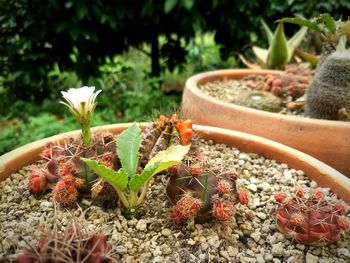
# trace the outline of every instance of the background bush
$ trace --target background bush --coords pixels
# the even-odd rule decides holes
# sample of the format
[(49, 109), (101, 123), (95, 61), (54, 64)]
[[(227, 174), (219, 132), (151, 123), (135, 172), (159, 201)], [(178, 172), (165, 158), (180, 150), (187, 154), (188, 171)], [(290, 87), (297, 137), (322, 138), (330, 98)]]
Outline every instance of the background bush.
[[(248, 53), (252, 44), (262, 46), (267, 42), (263, 35), (260, 22), (261, 17), (273, 28), (276, 20), (282, 17), (298, 15), (312, 17), (328, 11), (336, 18), (346, 19), (350, 9), (350, 2), (346, 0), (333, 1), (271, 0), (262, 1), (256, 0), (214, 0), (210, 1), (188, 0), (139, 1), (131, 0), (114, 1), (100, 0), (92, 1), (52, 0), (48, 1), (30, 0), (0, 0), (0, 154), (30, 141), (68, 130), (77, 128), (68, 111), (58, 104), (61, 90), (85, 85), (94, 86), (103, 90), (98, 99), (99, 105), (96, 110), (95, 125), (118, 122), (148, 120), (155, 111), (169, 112), (179, 107), (182, 88), (187, 77), (197, 72), (220, 68), (237, 67), (241, 65), (237, 62), (235, 52)], [(296, 29), (296, 26), (288, 25), (287, 34)]]

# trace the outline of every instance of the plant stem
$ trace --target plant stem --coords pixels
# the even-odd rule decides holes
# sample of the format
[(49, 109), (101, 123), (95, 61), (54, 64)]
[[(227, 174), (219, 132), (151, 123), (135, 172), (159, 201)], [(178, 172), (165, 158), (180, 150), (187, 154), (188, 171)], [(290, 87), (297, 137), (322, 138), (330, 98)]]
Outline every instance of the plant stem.
[(151, 179), (149, 179), (144, 185), (140, 196), (137, 201), (137, 205), (140, 205), (143, 201), (145, 197), (148, 190), (148, 189), (150, 182)]
[(118, 188), (114, 187), (114, 188), (116, 191), (124, 207), (128, 208), (129, 206), (130, 208), (130, 204), (127, 198), (124, 193), (120, 190)]
[(81, 127), (83, 140), (83, 143), (85, 147), (89, 147), (91, 144), (91, 139), (92, 135), (91, 134), (90, 123), (88, 122), (86, 123), (81, 123)]

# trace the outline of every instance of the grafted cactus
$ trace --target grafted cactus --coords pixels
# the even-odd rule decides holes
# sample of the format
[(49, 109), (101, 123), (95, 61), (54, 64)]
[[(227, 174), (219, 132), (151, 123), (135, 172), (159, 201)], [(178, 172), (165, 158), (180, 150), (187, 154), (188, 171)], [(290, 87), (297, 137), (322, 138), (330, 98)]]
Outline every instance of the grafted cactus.
[(246, 204), (249, 200), (246, 192), (242, 190), (238, 191), (236, 184), (236, 175), (230, 172), (220, 173), (214, 171), (200, 154), (199, 157), (193, 157), (186, 160), (180, 164), (171, 168), (169, 172), (171, 176), (166, 188), (167, 194), (173, 206), (170, 210), (170, 215), (171, 219), (174, 223), (178, 224), (185, 220), (193, 218), (203, 221), (214, 217), (225, 222), (231, 218), (235, 212), (234, 205), (238, 200)]
[(327, 201), (323, 192), (317, 190), (309, 196), (305, 196), (304, 192), (300, 188), (295, 190), (294, 197), (287, 198), (285, 193), (279, 193), (275, 195), (275, 198), (279, 203), (276, 213), (276, 219), (277, 227), (283, 234), (304, 244), (318, 245), (320, 244), (334, 242), (338, 240), (342, 229), (347, 229), (349, 226), (348, 220), (344, 216), (346, 210), (344, 205), (340, 203), (332, 204)]
[(182, 120), (175, 114), (168, 117), (162, 115), (158, 118), (149, 126), (144, 129), (142, 133), (142, 138), (139, 151), (139, 163), (142, 168), (152, 157), (153, 157), (160, 151), (165, 150), (169, 146), (173, 145), (173, 146), (181, 144), (182, 145), (188, 145), (192, 136), (192, 120)]
[(52, 188), (54, 193), (54, 199), (59, 203), (67, 205), (72, 204), (78, 198), (79, 192), (83, 194), (89, 194), (93, 181), (97, 179), (97, 175), (80, 160), (81, 157), (85, 157), (95, 159), (109, 167), (116, 169), (120, 166), (118, 158), (116, 154), (115, 143), (114, 137), (110, 134), (97, 134), (93, 136), (91, 146), (86, 148), (80, 138), (71, 138), (64, 141), (63, 145), (58, 145), (48, 144), (46, 149), (41, 153), (46, 163), (43, 169), (37, 166), (32, 166), (29, 173), (29, 178), (28, 185), (29, 191), (33, 194), (38, 194), (44, 192), (47, 188)]

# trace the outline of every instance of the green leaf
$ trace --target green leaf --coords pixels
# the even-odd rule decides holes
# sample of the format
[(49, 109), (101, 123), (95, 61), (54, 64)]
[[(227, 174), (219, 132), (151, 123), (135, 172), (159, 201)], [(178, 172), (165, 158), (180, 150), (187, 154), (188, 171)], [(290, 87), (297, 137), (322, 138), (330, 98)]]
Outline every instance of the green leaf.
[(175, 146), (172, 146), (163, 151), (161, 151), (152, 158), (145, 167), (142, 174), (134, 176), (130, 181), (130, 189), (135, 192), (146, 182), (158, 173), (167, 169), (172, 166), (177, 164), (181, 162), (181, 161), (187, 153), (189, 151), (190, 145), (186, 146), (179, 145)]
[(287, 61), (290, 61), (293, 55), (295, 48), (297, 48), (303, 40), (307, 32), (308, 28), (306, 27), (302, 27), (294, 36), (287, 41), (288, 51), (288, 57)]
[(192, 8), (194, 4), (194, 1), (192, 0), (181, 0), (181, 3), (183, 7), (186, 7), (184, 8), (190, 11)]
[(129, 128), (124, 131), (118, 136), (116, 145), (117, 151), (118, 156), (121, 162), (123, 168), (126, 172), (129, 177), (135, 176), (138, 163), (138, 151), (140, 146), (141, 138), (141, 132), (139, 128), (135, 122)]
[(252, 49), (256, 57), (256, 62), (263, 68), (267, 68), (267, 62), (268, 54), (268, 50), (266, 49), (261, 48), (257, 46), (253, 46)]
[(89, 167), (105, 180), (111, 184), (114, 187), (122, 191), (126, 189), (128, 182), (128, 176), (123, 168), (122, 168), (117, 171), (115, 171), (105, 166), (100, 164), (96, 161), (81, 157), (81, 160), (86, 163)]
[(284, 28), (283, 23), (279, 23), (274, 34), (274, 37), (271, 45), (269, 51), (267, 62), (268, 67), (272, 69), (282, 69), (285, 65), (287, 63), (288, 55), (288, 50), (287, 41), (284, 32)]
[(177, 4), (177, 0), (166, 0), (164, 4), (164, 13), (166, 13), (166, 14), (170, 12), (176, 5)]
[(306, 26), (306, 27), (322, 33), (322, 29), (314, 22), (312, 22), (309, 20), (303, 18), (297, 17), (293, 18), (284, 18), (277, 21), (280, 22), (296, 24), (302, 26)]
[(296, 54), (311, 65), (312, 67), (316, 67), (319, 61), (319, 58), (316, 56), (309, 53), (303, 51), (298, 48), (296, 48), (295, 51)]
[(261, 22), (266, 34), (268, 41), (269, 47), (272, 43), (273, 39), (273, 33), (263, 19), (262, 18)]
[(321, 17), (324, 22), (328, 32), (327, 33), (327, 34), (331, 34), (332, 35), (336, 33), (336, 24), (334, 20), (330, 15), (331, 14), (326, 13), (324, 14), (322, 14)]

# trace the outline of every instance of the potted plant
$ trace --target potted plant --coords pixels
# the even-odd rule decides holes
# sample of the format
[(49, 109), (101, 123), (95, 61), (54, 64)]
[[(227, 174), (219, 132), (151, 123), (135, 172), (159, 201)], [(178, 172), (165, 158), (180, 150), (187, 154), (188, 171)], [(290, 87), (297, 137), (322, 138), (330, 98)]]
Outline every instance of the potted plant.
[[(240, 79), (249, 75), (264, 75), (268, 74), (277, 76), (263, 79), (262, 89), (269, 91), (278, 96), (281, 91), (281, 84), (287, 76), (283, 77), (281, 72), (241, 69), (229, 69), (227, 70), (220, 70), (198, 74), (189, 78), (186, 83), (182, 100), (182, 109), (185, 116), (200, 124), (221, 127), (250, 133), (277, 141), (311, 155), (328, 164), (350, 177), (350, 166), (348, 161), (350, 157), (350, 122), (338, 120), (327, 120), (328, 116), (348, 118), (348, 110), (345, 106), (349, 101), (348, 94), (349, 90), (346, 84), (341, 92), (336, 91), (332, 94), (339, 94), (346, 102), (337, 103), (332, 101), (326, 104), (337, 105), (331, 114), (326, 113), (322, 115), (316, 114), (309, 115), (313, 118), (306, 118), (299, 116), (291, 116), (283, 114), (263, 110), (256, 101), (261, 101), (261, 98), (270, 97), (259, 91), (254, 91), (250, 94), (244, 96), (240, 103), (229, 103), (207, 95), (200, 86), (216, 81), (221, 81), (222, 85), (227, 81), (234, 79)], [(305, 89), (307, 85), (302, 81), (297, 83), (298, 89), (285, 90), (291, 95), (301, 89)], [(334, 97), (329, 95), (322, 95), (315, 89), (308, 89), (315, 91), (308, 96), (310, 102), (313, 97), (312, 94), (320, 94), (319, 99)], [(324, 71), (316, 70), (317, 74), (314, 82), (320, 83), (319, 79), (327, 75)], [(334, 32), (338, 37), (346, 33), (338, 33), (347, 28), (344, 23), (342, 27), (338, 26)], [(328, 64), (331, 68), (337, 58), (330, 57)], [(320, 23), (327, 24), (324, 20), (331, 21), (328, 16), (323, 16)], [(322, 102), (313, 100), (313, 105), (327, 105)], [(339, 71), (348, 70), (347, 62)], [(306, 109), (310, 109), (307, 97), (306, 99)], [(272, 104), (270, 99), (265, 99), (268, 105)], [(308, 26), (310, 23), (299, 23), (303, 26)], [(330, 37), (331, 31), (326, 39), (335, 39)], [(292, 107), (299, 106), (298, 101)], [(332, 79), (340, 80), (340, 76)], [(321, 117), (324, 119), (317, 119), (313, 117)], [(320, 24), (319, 28), (326, 28)], [(301, 107), (305, 104), (302, 100)], [(316, 85), (311, 83), (311, 87)]]
[[(30, 249), (26, 250), (20, 259), (33, 261), (43, 253), (49, 252), (61, 256), (60, 247), (78, 249), (79, 255), (102, 259), (106, 257), (121, 261), (151, 261), (161, 262), (177, 259), (184, 263), (189, 258), (199, 257), (201, 261), (212, 260), (253, 260), (256, 252), (256, 258), (286, 260), (294, 256), (290, 251), (283, 252), (284, 244), (272, 240), (282, 235), (277, 228), (288, 236), (293, 234), (288, 230), (296, 224), (312, 230), (312, 234), (305, 234), (301, 227), (294, 234), (298, 241), (307, 244), (306, 251), (313, 252), (309, 244), (348, 240), (345, 202), (349, 202), (350, 179), (323, 163), (308, 155), (273, 141), (245, 133), (207, 126), (193, 125), (190, 120), (182, 120), (174, 115), (168, 117), (160, 116), (155, 122), (138, 125), (132, 123), (103, 126), (87, 131), (84, 126), (81, 131), (58, 135), (26, 145), (0, 157), (1, 174), (0, 190), (3, 194), (0, 203), (4, 213), (0, 213), (3, 230), (0, 257), (17, 250), (18, 237), (34, 239), (40, 224), (48, 225), (54, 212), (54, 204), (66, 208), (57, 212), (56, 218), (65, 225), (67, 214), (75, 215), (81, 207), (87, 209), (81, 221), (92, 231), (103, 230), (101, 235), (82, 235), (87, 244), (79, 241), (80, 230), (69, 226), (59, 234), (46, 235)], [(83, 100), (69, 99), (68, 104), (82, 125), (89, 125), (95, 103), (96, 93), (91, 89), (83, 89), (91, 94)], [(291, 192), (296, 187), (295, 194), (302, 200), (317, 197), (318, 203), (330, 208), (326, 211), (319, 210), (321, 206), (306, 211), (303, 207), (301, 214), (288, 206), (293, 202), (280, 195), (279, 191)], [(90, 198), (93, 194), (110, 196), (113, 191), (118, 193), (107, 201), (121, 204), (112, 208), (102, 208)], [(271, 213), (271, 206), (282, 212), (284, 207), (297, 215), (300, 220), (296, 221), (283, 212)], [(151, 180), (159, 172), (167, 168), (171, 178), (165, 182), (164, 175)], [(315, 228), (304, 220), (309, 215), (323, 227)], [(288, 240), (289, 249), (303, 253), (292, 240)], [(333, 245), (329, 245), (329, 259), (336, 257)], [(107, 133), (115, 139), (106, 136), (104, 142), (95, 133)], [(81, 186), (90, 181), (91, 195)], [(267, 230), (270, 236), (266, 242), (259, 237)], [(256, 248), (247, 245), (247, 239), (258, 244)], [(67, 137), (77, 136), (81, 138), (79, 143)], [(27, 165), (31, 165), (19, 173), (10, 174)], [(261, 244), (268, 248), (264, 253), (258, 248)], [(33, 157), (37, 158), (41, 154), (42, 161), (34, 162)], [(189, 144), (192, 152), (183, 159), (185, 153), (189, 151)], [(206, 254), (209, 248), (214, 251), (213, 255)], [(145, 212), (138, 216), (139, 207)], [(70, 202), (63, 201), (63, 197), (69, 197)], [(113, 188), (104, 188), (108, 182)], [(87, 133), (90, 140), (83, 140)], [(79, 244), (85, 247), (79, 250)], [(279, 220), (276, 226), (275, 217)], [(52, 192), (46, 190), (53, 187)]]

